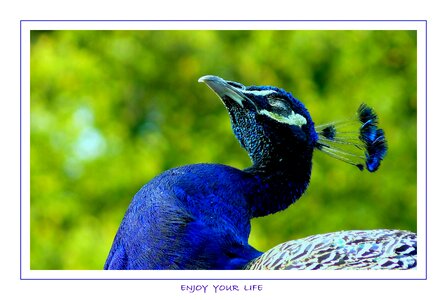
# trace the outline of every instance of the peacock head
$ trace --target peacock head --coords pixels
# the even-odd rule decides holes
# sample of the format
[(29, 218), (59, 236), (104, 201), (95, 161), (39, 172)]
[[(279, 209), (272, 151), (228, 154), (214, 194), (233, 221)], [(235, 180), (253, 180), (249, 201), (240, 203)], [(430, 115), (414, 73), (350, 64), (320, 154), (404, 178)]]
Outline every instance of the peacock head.
[(288, 164), (292, 160), (310, 160), (318, 139), (311, 116), (303, 104), (287, 92), (279, 88), (270, 86), (245, 86), (239, 83), (225, 80), (216, 76), (208, 75), (200, 78), (198, 82), (204, 82), (219, 96), (229, 113), (233, 130), (242, 147), (247, 151), (255, 165), (277, 164), (283, 162)]
[[(342, 122), (335, 122), (318, 126), (315, 126), (309, 113), (304, 104), (282, 89), (271, 86), (246, 86), (233, 81), (227, 81), (217, 76), (207, 75), (200, 78), (198, 82), (204, 82), (219, 96), (229, 113), (233, 130), (242, 147), (247, 151), (255, 165), (262, 166), (275, 164), (288, 165), (292, 162), (296, 162), (301, 165), (306, 162), (310, 164), (314, 149), (318, 149), (333, 157), (358, 167), (361, 171), (365, 168), (371, 172), (377, 170), (387, 150), (387, 146), (383, 130), (377, 127), (377, 116), (371, 108), (363, 104), (359, 108), (355, 118)], [(350, 126), (355, 123), (356, 130), (339, 130), (340, 127)]]

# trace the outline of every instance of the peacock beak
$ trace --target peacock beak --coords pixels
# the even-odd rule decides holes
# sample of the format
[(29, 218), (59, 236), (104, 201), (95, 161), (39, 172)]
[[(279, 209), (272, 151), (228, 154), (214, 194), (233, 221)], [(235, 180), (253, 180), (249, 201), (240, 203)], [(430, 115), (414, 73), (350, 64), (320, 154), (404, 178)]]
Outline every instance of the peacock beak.
[(256, 107), (252, 101), (244, 94), (245, 86), (239, 83), (227, 81), (217, 76), (211, 75), (206, 75), (199, 78), (198, 82), (202, 82), (206, 84), (212, 90), (216, 93), (226, 106), (231, 104), (235, 102), (243, 108), (244, 106), (244, 102), (248, 101), (249, 102)]

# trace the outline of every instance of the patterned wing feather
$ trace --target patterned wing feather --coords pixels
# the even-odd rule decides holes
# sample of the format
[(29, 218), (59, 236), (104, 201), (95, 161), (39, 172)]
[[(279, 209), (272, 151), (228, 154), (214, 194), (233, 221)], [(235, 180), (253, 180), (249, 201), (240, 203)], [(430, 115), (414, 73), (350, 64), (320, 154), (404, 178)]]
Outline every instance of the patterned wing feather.
[(399, 269), (410, 269), (416, 267), (417, 259), (417, 240), (416, 234), (408, 231), (379, 229), (381, 230), (361, 230), (344, 231), (315, 235), (302, 239), (285, 242), (271, 249), (248, 264), (245, 269), (258, 270), (314, 270), (318, 269), (329, 270), (337, 270), (341, 269), (350, 270)]

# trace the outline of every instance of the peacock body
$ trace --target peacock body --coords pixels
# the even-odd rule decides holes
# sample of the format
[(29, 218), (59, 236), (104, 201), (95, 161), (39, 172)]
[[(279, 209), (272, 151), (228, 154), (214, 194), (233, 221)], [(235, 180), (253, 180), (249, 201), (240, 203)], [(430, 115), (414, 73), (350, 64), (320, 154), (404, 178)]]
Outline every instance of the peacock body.
[[(271, 214), (285, 209), (302, 196), (308, 186), (311, 174), (313, 151), (317, 149), (359, 168), (373, 172), (378, 169), (387, 149), (384, 133), (378, 126), (377, 116), (371, 108), (361, 104), (354, 119), (346, 123), (333, 123), (316, 126), (304, 104), (282, 89), (271, 86), (245, 86), (239, 83), (209, 75), (198, 79), (210, 87), (219, 97), (227, 109), (235, 136), (251, 158), (253, 165), (244, 170), (218, 164), (194, 164), (168, 170), (151, 180), (138, 191), (127, 209), (116, 235), (104, 267), (106, 269), (234, 269), (255, 268), (299, 268), (303, 265), (307, 268), (344, 267), (355, 268), (351, 258), (364, 256), (373, 251), (383, 250), (383, 254), (371, 259), (377, 266), (391, 267), (380, 260), (390, 253), (391, 239), (386, 239), (386, 231), (356, 232), (322, 235), (307, 239), (285, 243), (263, 254), (248, 244), (251, 219)], [(356, 134), (346, 134), (346, 130), (338, 131), (339, 126), (356, 123)], [(363, 268), (369, 263), (365, 260), (356, 265)], [(412, 262), (402, 262), (403, 265), (412, 266)], [(294, 263), (289, 258), (293, 256), (297, 259)]]

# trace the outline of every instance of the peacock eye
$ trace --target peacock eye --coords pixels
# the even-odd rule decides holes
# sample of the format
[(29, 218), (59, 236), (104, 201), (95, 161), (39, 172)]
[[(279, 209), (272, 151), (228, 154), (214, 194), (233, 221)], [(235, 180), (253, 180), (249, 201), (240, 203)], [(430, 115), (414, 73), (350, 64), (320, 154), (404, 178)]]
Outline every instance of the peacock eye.
[(281, 99), (274, 97), (270, 97), (268, 100), (268, 102), (273, 109), (274, 107), (274, 110), (281, 111), (286, 112), (284, 111), (289, 111), (290, 109), (289, 105)]

